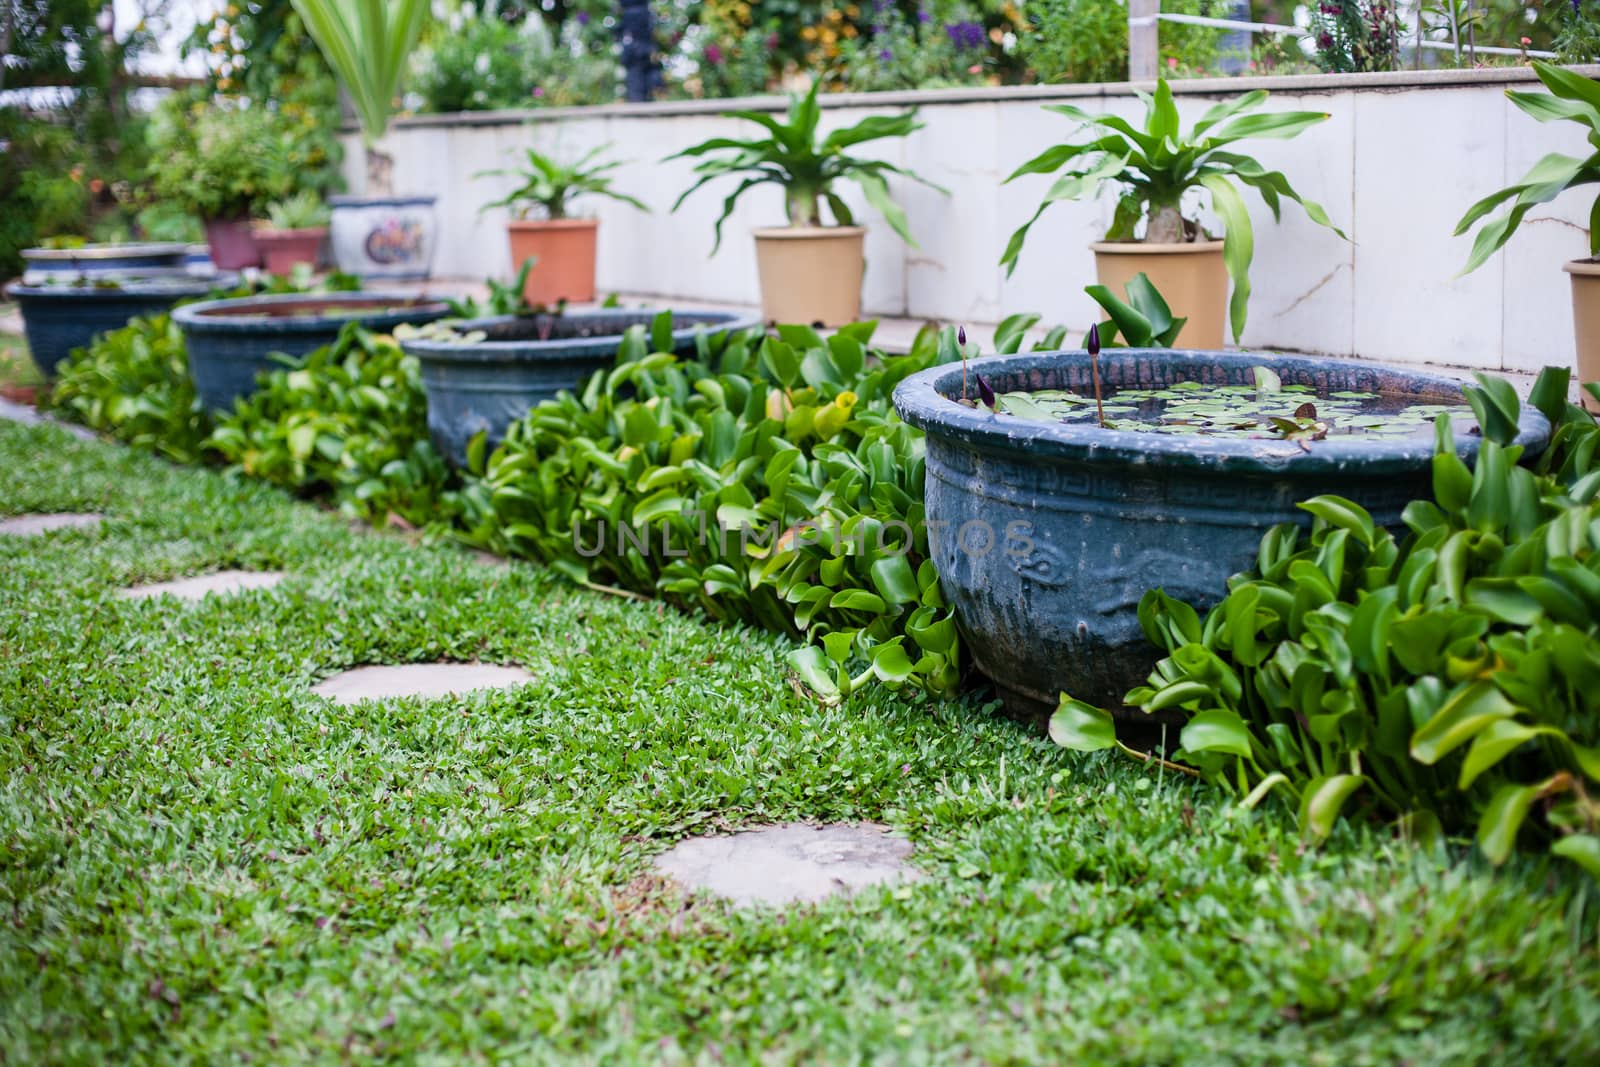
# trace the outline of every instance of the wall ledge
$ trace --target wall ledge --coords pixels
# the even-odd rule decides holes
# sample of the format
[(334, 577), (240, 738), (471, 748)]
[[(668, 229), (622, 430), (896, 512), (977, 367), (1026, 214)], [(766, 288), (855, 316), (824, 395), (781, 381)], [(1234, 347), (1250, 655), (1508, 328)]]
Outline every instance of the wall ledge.
[[(1441, 90), (1536, 84), (1538, 80), (1530, 67), (1498, 67), (1479, 69), (1381, 72), (1364, 74), (1263, 76), (1177, 80), (1170, 83), (1176, 95), (1206, 97), (1230, 96), (1258, 89), (1293, 94), (1328, 94), (1353, 91), (1391, 93), (1418, 90)], [(671, 101), (558, 108), (516, 109), (411, 115), (395, 119), (393, 130), (534, 125), (573, 119), (615, 118), (642, 119), (694, 115), (713, 115), (730, 110), (782, 111), (788, 106), (786, 96), (771, 95), (739, 98)], [(828, 94), (820, 99), (826, 108), (878, 108), (1011, 102), (1130, 98), (1136, 90), (1151, 91), (1154, 82), (1010, 86)], [(1600, 64), (1570, 67), (1588, 77), (1600, 79)], [(359, 132), (354, 124), (346, 124), (344, 133)]]

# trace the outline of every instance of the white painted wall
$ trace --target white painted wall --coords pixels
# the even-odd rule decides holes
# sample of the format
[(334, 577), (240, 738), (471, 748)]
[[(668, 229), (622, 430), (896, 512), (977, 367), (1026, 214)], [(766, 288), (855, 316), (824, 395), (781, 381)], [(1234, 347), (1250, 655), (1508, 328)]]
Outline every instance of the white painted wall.
[[(1521, 70), (1180, 82), (1174, 85), (1186, 122), (1228, 95), (1258, 86), (1273, 90), (1267, 108), (1327, 110), (1332, 119), (1291, 141), (1252, 141), (1247, 148), (1265, 165), (1283, 170), (1301, 194), (1321, 202), (1351, 242), (1314, 225), (1291, 203), (1279, 225), (1255, 199), (1256, 249), (1246, 345), (1358, 356), (1384, 361), (1523, 370), (1572, 360), (1573, 340), (1565, 260), (1587, 255), (1587, 196), (1572, 192), (1530, 215), (1507, 249), (1469, 277), (1456, 277), (1471, 243), (1450, 233), (1468, 204), (1515, 179), (1546, 152), (1588, 153), (1580, 128), (1571, 123), (1537, 124), (1505, 100), (1505, 89), (1537, 84)], [(864, 301), (867, 314), (978, 323), (1028, 309), (1081, 329), (1096, 317), (1082, 287), (1094, 281), (1090, 244), (1109, 223), (1111, 202), (1057, 204), (1035, 227), (1013, 278), (995, 264), (1011, 231), (1030, 214), (1050, 182), (1044, 176), (1000, 184), (1020, 162), (1073, 133), (1074, 122), (1040, 108), (1061, 100), (1137, 118), (1143, 107), (1126, 85), (934, 91), (831, 98), (824, 122), (832, 126), (916, 103), (927, 126), (905, 141), (868, 145), (951, 190), (949, 198), (910, 182), (895, 184), (920, 246), (907, 249), (882, 222), (870, 223)], [(721, 303), (757, 303), (758, 289), (750, 227), (783, 223), (781, 197), (774, 186), (749, 195), (726, 225), (722, 251), (712, 257), (712, 222), (727, 190), (708, 185), (673, 215), (668, 209), (690, 180), (690, 162), (663, 158), (704, 138), (740, 128), (715, 113), (730, 106), (776, 109), (781, 100), (640, 105), (402, 119), (382, 145), (395, 156), (396, 190), (440, 196), (441, 246), (435, 273), (454, 276), (509, 275), (503, 212), (478, 209), (511, 187), (511, 178), (473, 178), (480, 171), (510, 164), (525, 145), (570, 156), (607, 141), (628, 164), (617, 172), (617, 186), (654, 207), (650, 215), (604, 200), (587, 206), (601, 217), (599, 289)], [(353, 190), (363, 179), (359, 142), (352, 136), (346, 161)], [(872, 219), (852, 188), (845, 198)]]

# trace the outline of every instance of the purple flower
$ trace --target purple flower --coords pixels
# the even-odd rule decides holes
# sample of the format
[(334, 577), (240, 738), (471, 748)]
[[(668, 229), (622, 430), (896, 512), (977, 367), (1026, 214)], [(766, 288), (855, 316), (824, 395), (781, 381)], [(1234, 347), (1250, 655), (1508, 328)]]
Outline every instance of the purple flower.
[(707, 45), (704, 51), (704, 57), (706, 61), (713, 65), (717, 65), (721, 63), (723, 58), (723, 53), (720, 47), (716, 43), (712, 43)]
[(986, 36), (982, 25), (974, 22), (956, 22), (946, 24), (945, 29), (952, 44), (958, 51), (980, 49), (985, 46)]
[(917, 17), (919, 23), (926, 23), (931, 21), (931, 16), (925, 6), (919, 6)]
[(978, 374), (976, 378), (982, 403), (994, 411), (998, 410), (997, 398), (992, 388), (982, 375)]
[(1092, 357), (1097, 357), (1101, 347), (1098, 331), (1098, 324), (1093, 324), (1090, 328), (1086, 336), (1086, 347), (1088, 354)]
[(967, 341), (967, 337), (964, 325), (958, 327), (958, 333), (957, 335), (958, 345), (965, 347)]
[(588, 12), (584, 11), (579, 11), (576, 16), (577, 21), (580, 26), (587, 26), (590, 20), (590, 16)]
[(880, 60), (887, 62), (892, 61), (893, 55), (892, 50), (885, 48), (880, 51), (879, 56)]

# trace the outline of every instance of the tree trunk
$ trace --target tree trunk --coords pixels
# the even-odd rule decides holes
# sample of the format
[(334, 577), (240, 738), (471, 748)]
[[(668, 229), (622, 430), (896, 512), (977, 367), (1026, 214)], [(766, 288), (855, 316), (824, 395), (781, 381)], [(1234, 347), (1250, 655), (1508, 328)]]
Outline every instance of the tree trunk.
[(1143, 239), (1145, 243), (1162, 244), (1170, 244), (1183, 243), (1186, 239), (1184, 222), (1179, 207), (1171, 204), (1151, 204), (1147, 218), (1147, 227)]
[(370, 197), (389, 197), (393, 195), (392, 173), (393, 169), (393, 157), (369, 145), (366, 149), (367, 181), (366, 195)]
[(819, 197), (815, 191), (805, 188), (788, 188), (786, 192), (786, 208), (788, 220), (791, 226), (802, 227), (815, 227), (821, 224), (820, 216)]

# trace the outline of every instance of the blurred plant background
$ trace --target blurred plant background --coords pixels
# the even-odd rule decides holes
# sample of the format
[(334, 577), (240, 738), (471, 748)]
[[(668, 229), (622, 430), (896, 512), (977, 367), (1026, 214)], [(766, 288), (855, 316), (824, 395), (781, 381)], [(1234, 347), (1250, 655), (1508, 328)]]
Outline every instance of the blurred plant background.
[[(206, 201), (207, 168), (196, 164), (197, 130), (240, 117), (270, 143), (275, 177), (258, 179), (262, 193), (248, 198), (256, 212), (270, 199), (340, 190), (340, 90), (288, 0), (121, 0), (121, 9), (107, 0), (3, 0), (0, 20), (0, 278), (17, 273), (21, 249), (38, 243), (139, 238), (193, 241), (200, 237), (194, 211)], [(652, 0), (662, 98), (725, 98), (801, 90), (818, 78), (826, 91), (866, 91), (1123, 80), (1128, 74), (1127, 0)], [(1253, 20), (1296, 28), (1300, 34), (1247, 34), (1163, 21), (1159, 29), (1161, 72), (1170, 78), (1262, 73), (1347, 72), (1517, 64), (1526, 61), (1516, 50), (1551, 51), (1564, 63), (1600, 58), (1600, 0), (1313, 0), (1162, 0), (1163, 13)], [(604, 104), (621, 99), (620, 0), (433, 0), (433, 18), (414, 57), (402, 104), (411, 111), (443, 112)], [(142, 74), (145, 58), (177, 54), (181, 75)], [(206, 13), (177, 32), (176, 11)], [(1509, 47), (1511, 55), (1485, 54), (1483, 46)]]

